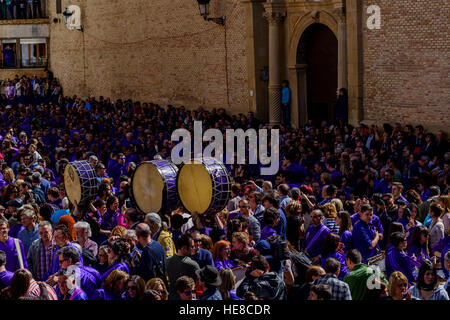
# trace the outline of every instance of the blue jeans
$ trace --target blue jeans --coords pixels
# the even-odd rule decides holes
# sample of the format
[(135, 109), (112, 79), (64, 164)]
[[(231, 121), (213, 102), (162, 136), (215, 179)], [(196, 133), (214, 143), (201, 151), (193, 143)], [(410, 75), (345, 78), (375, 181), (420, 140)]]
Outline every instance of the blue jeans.
[(289, 103), (285, 105), (283, 103), (281, 107), (282, 108), (283, 122), (282, 122), (284, 126), (286, 126), (290, 125), (290, 105)]

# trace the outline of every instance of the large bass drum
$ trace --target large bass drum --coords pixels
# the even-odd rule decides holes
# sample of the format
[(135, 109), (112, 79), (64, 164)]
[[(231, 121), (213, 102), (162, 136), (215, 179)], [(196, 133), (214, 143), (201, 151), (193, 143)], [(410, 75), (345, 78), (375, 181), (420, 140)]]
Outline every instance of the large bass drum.
[(67, 164), (64, 169), (64, 183), (66, 194), (69, 200), (73, 204), (77, 203), (79, 204), (83, 201), (89, 201), (97, 196), (98, 188), (98, 182), (95, 170), (89, 161), (76, 161)]
[(144, 213), (167, 213), (176, 209), (179, 202), (179, 198), (176, 189), (176, 180), (178, 169), (174, 163), (164, 160), (155, 160), (151, 161), (143, 162), (136, 168), (131, 180), (131, 197), (138, 209)]
[(196, 212), (200, 214), (214, 213), (223, 210), (229, 201), (231, 189), (230, 179), (227, 171), (224, 165), (215, 158), (204, 158), (200, 159), (195, 159), (182, 165), (179, 170), (177, 178), (177, 188), (181, 202), (188, 212)]

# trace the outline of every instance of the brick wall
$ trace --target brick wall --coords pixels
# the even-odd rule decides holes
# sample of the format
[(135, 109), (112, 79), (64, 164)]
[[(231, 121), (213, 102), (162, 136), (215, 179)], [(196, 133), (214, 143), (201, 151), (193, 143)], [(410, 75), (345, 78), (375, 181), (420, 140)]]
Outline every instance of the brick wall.
[[(384, 0), (364, 0), (363, 22), (364, 104), (364, 118), (370, 122), (378, 123), (399, 121), (405, 123), (417, 124), (421, 123), (430, 128), (436, 128), (447, 129), (450, 124), (450, 62), (449, 50), (450, 46), (449, 31), (450, 2), (446, 0), (404, 0), (400, 1)], [(377, 5), (381, 7), (381, 15), (382, 19), (381, 30), (368, 30), (366, 24), (367, 17), (366, 10), (369, 5)]]
[[(169, 103), (191, 107), (202, 105), (206, 107), (224, 107), (233, 112), (248, 110), (247, 59), (246, 52), (244, 11), (239, 0), (212, 1), (210, 10), (213, 17), (227, 15), (228, 83), (229, 90), (227, 95), (226, 84), (224, 28), (212, 22), (207, 22), (200, 16), (197, 1), (177, 0), (70, 0), (63, 0), (63, 9), (71, 4), (79, 5), (82, 11), (82, 23), (85, 28), (84, 32), (68, 30), (63, 23), (51, 23), (50, 63), (55, 75), (61, 79), (66, 94), (91, 95), (125, 99), (129, 98), (150, 101), (164, 105)], [(55, 2), (50, 2), (51, 22), (56, 15)]]

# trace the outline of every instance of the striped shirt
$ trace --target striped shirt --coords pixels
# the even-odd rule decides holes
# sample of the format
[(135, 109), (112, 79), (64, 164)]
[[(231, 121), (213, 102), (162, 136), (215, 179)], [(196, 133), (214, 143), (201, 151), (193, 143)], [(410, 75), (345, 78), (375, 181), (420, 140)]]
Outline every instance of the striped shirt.
[(41, 243), (40, 248), (39, 263), (37, 267), (37, 275), (38, 279), (43, 279), (43, 278), (50, 269), (52, 265), (52, 260), (54, 248), (54, 242), (52, 239), (52, 242), (47, 246), (43, 245), (42, 240)]
[[(33, 279), (31, 279), (29, 288), (27, 292), (27, 297), (40, 297), (41, 292), (38, 282), (37, 282)], [(48, 291), (48, 295), (50, 300), (58, 300), (57, 294), (56, 293), (54, 289), (49, 285), (45, 283), (45, 285)]]

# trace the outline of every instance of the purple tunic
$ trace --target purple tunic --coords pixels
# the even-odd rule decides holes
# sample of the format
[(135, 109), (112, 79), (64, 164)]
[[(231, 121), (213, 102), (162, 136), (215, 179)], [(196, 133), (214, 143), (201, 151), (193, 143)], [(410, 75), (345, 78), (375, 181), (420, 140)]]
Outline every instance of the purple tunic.
[(215, 267), (219, 270), (226, 268), (228, 268), (232, 269), (237, 267), (238, 266), (234, 264), (232, 260), (228, 259), (223, 261), (216, 259), (214, 262)]
[(124, 262), (118, 262), (120, 263), (116, 263), (104, 273), (101, 276), (102, 281), (105, 281), (106, 279), (113, 270), (120, 270), (124, 271), (129, 274), (130, 274), (130, 271), (128, 265)]
[(277, 232), (271, 227), (267, 225), (261, 230), (261, 235), (260, 240), (264, 240), (270, 237), (270, 236), (277, 235)]
[[(0, 250), (4, 251), (6, 254), (6, 270), (11, 271), (9, 272), (14, 272), (19, 269), (20, 269), (18, 254), (15, 247), (14, 238), (10, 237), (9, 237), (7, 241), (4, 243), (0, 241)], [(24, 268), (28, 268), (28, 264), (26, 259), (24, 246), (23, 245), (21, 241), (19, 239), (20, 247), (22, 252), (22, 256)]]
[(9, 286), (12, 278), (14, 274), (14, 273), (7, 270), (0, 272), (0, 290), (2, 290), (4, 288)]

